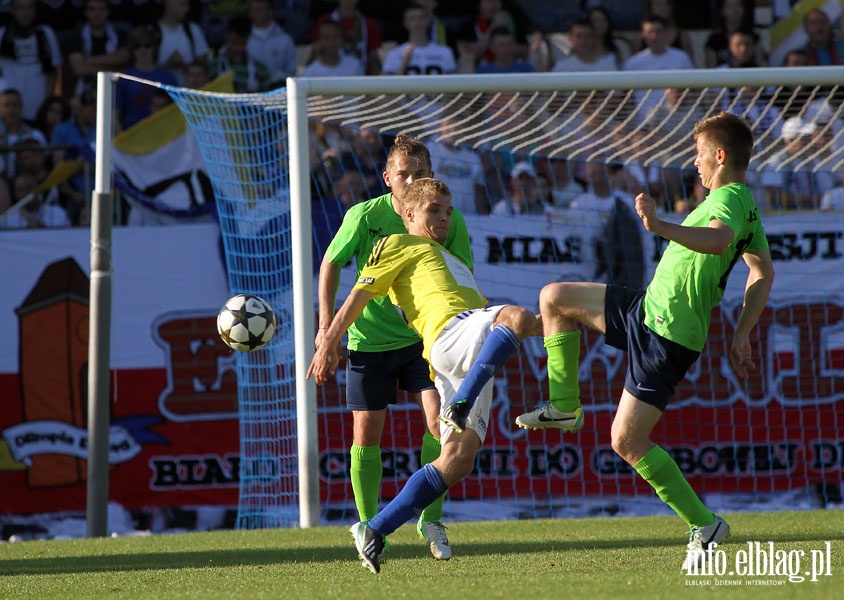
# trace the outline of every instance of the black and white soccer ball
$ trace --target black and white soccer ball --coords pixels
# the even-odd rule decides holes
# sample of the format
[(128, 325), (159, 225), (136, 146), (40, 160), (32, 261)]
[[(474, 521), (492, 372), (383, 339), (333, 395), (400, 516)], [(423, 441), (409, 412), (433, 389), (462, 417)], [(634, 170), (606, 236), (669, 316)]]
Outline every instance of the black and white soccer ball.
[(238, 294), (227, 301), (218, 314), (217, 319), (217, 330), (224, 343), (234, 350), (248, 352), (260, 349), (267, 345), (273, 336), (277, 327), (277, 319), (272, 307), (260, 297), (250, 294)]

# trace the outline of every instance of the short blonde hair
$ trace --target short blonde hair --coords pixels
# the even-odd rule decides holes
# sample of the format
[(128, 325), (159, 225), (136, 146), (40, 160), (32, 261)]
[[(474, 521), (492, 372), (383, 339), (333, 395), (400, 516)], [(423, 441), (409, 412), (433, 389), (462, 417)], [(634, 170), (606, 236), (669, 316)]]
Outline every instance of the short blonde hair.
[(421, 207), (426, 199), (433, 197), (446, 196), (451, 197), (451, 193), (447, 185), (440, 180), (432, 178), (421, 178), (409, 184), (403, 189), (400, 200), (403, 211), (409, 208), (416, 209)]

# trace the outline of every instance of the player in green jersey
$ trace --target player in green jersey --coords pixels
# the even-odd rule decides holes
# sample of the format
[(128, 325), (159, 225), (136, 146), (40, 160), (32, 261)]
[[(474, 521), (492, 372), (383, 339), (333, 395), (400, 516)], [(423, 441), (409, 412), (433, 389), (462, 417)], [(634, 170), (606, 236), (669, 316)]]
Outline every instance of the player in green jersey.
[(511, 305), (487, 306), (470, 270), (442, 246), (449, 233), (453, 210), (449, 188), (437, 179), (421, 179), (408, 185), (401, 196), (402, 214), (408, 233), (392, 235), (377, 242), (356, 283), (326, 332), (307, 373), (319, 386), (331, 379), (339, 359), (337, 345), (342, 336), (373, 298), (387, 296), (401, 311), (409, 327), (422, 338), (424, 350), (444, 405), (457, 405), (466, 409), (455, 422), (450, 423), (441, 415), (442, 452), (439, 457), (413, 473), (395, 498), (367, 522), (356, 523), (351, 529), (360, 558), (369, 569), (376, 573), (380, 572), (380, 555), (387, 536), (446, 491), (452, 485), (472, 473), (479, 450), (486, 436), (493, 393), (493, 377), (516, 351), (525, 337), (536, 334), (540, 328), (537, 316), (524, 308)]
[[(440, 398), (430, 377), (428, 365), (422, 355), (422, 343), (418, 335), (409, 328), (387, 297), (379, 297), (369, 302), (349, 329), (346, 386), (347, 407), (353, 411), (353, 428), (350, 473), (357, 510), (361, 521), (366, 522), (377, 513), (382, 474), (381, 441), (388, 405), (397, 401), (397, 388), (412, 393), (422, 409), (426, 419), (427, 429), (422, 440), (421, 461), (424, 465), (436, 459), (440, 452), (439, 427)], [(406, 233), (398, 198), (405, 186), (418, 179), (432, 177), (430, 154), (423, 143), (405, 136), (397, 136), (388, 154), (383, 179), (392, 192), (353, 206), (346, 214), (342, 224), (325, 253), (320, 267), (318, 288), (319, 328), (315, 344), (319, 350), (326, 331), (333, 321), (341, 268), (354, 257), (358, 275), (370, 255), (374, 244), (392, 234)], [(442, 521), (443, 498), (439, 498), (424, 510), (417, 525), (419, 535), (426, 540), (435, 558), (445, 560), (451, 557), (451, 550)], [(473, 265), (468, 232), (462, 215), (455, 211), (444, 247), (470, 269)]]
[(670, 241), (645, 291), (594, 283), (551, 283), (542, 289), (540, 303), (548, 362), (550, 402), (516, 418), (517, 425), (531, 429), (554, 428), (572, 432), (584, 426), (579, 397), (578, 368), (581, 324), (605, 334), (605, 343), (628, 352), (628, 366), (625, 384), (611, 430), (612, 448), (652, 486), (660, 498), (688, 523), (690, 538), (683, 567), (701, 563), (710, 544), (719, 542), (729, 535), (729, 525), (704, 505), (668, 453), (649, 438), (676, 387), (702, 351), (710, 325), (710, 312), (721, 301), (732, 266), (742, 257), (749, 268), (743, 304), (730, 349), (730, 361), (736, 373), (744, 379), (754, 366), (749, 335), (767, 303), (775, 271), (757, 206), (744, 182), (753, 146), (753, 135), (745, 120), (727, 112), (700, 121), (695, 125), (696, 167), (704, 187), (710, 190), (708, 197), (679, 225), (657, 217), (655, 200), (641, 193), (636, 199), (636, 210), (646, 229)]

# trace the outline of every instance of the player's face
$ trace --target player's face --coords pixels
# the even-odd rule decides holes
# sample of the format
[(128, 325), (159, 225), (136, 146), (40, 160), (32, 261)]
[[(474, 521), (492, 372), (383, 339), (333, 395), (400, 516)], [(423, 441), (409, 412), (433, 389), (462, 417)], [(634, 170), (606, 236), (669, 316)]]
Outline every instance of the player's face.
[(401, 155), (397, 155), (392, 158), (383, 175), (385, 183), (391, 190), (392, 194), (398, 198), (401, 198), (401, 193), (406, 186), (416, 180), (422, 178), (433, 177), (430, 167), (417, 157)]
[(708, 189), (712, 189), (712, 183), (719, 167), (719, 163), (717, 157), (717, 148), (703, 136), (699, 136), (696, 141), (696, 156), (694, 165), (698, 170), (702, 185)]
[(443, 244), (448, 236), (453, 208), (450, 196), (440, 195), (427, 198), (421, 207), (412, 211), (412, 216), (408, 228), (408, 233), (435, 240)]

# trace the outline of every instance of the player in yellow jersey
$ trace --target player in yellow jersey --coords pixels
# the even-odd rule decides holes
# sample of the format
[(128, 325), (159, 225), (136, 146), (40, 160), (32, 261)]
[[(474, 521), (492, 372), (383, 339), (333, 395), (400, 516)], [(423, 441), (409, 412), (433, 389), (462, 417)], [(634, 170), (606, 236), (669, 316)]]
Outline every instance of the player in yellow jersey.
[(407, 323), (423, 340), (423, 355), (429, 362), (443, 407), (453, 406), (456, 398), (465, 411), (454, 415), (441, 414), (441, 452), (439, 457), (414, 473), (397, 496), (367, 523), (356, 523), (351, 529), (359, 555), (369, 569), (376, 573), (380, 571), (379, 556), (384, 547), (384, 537), (394, 531), (454, 484), (472, 472), (477, 454), (486, 434), (492, 395), (492, 377), (517, 349), (524, 338), (539, 333), (541, 328), (538, 317), (522, 307), (508, 305), (488, 307), (469, 269), (442, 246), (448, 235), (453, 210), (450, 192), (445, 184), (435, 179), (418, 179), (405, 188), (400, 199), (403, 219), (409, 234), (394, 234), (377, 242), (352, 291), (336, 314), (315, 355), (308, 371), (318, 385), (331, 379), (339, 360), (336, 345), (370, 300), (387, 295), (402, 313)]

